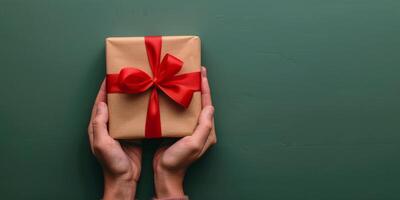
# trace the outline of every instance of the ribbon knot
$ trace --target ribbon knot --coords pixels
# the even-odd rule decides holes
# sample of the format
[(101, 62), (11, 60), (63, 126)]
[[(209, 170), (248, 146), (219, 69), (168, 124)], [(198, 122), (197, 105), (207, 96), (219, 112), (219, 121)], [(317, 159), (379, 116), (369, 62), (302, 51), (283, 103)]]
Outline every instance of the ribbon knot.
[(160, 90), (175, 102), (185, 108), (189, 106), (194, 92), (199, 91), (201, 87), (200, 72), (194, 72), (177, 75), (184, 63), (179, 59), (172, 55), (166, 54), (160, 64), (160, 57), (162, 45), (162, 41), (161, 36), (145, 36), (145, 44), (149, 63), (153, 76), (151, 77), (145, 72), (139, 69), (132, 67), (128, 67), (122, 68), (119, 74), (107, 74), (107, 93), (119, 93), (136, 94), (144, 92), (150, 89), (152, 90), (150, 95), (146, 119), (145, 132), (145, 138), (157, 138), (161, 137), (161, 125), (159, 105), (158, 94), (157, 90)]

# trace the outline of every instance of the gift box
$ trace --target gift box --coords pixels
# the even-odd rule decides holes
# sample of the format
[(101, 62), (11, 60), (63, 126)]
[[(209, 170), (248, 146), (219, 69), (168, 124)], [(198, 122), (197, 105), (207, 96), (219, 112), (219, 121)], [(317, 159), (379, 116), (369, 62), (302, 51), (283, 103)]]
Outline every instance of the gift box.
[(130, 139), (172, 137), (180, 137), (191, 135), (196, 126), (201, 109), (201, 77), (200, 73), (201, 63), (201, 50), (199, 37), (195, 36), (148, 36), (144, 37), (111, 37), (106, 39), (106, 70), (107, 100), (109, 112), (109, 134), (116, 139)]

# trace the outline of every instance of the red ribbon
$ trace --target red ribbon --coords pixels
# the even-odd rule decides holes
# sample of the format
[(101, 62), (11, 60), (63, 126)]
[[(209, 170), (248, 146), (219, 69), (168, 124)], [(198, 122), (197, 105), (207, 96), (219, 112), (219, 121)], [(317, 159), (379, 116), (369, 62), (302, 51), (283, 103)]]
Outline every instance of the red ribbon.
[(169, 54), (166, 54), (160, 64), (160, 59), (162, 44), (162, 40), (161, 36), (145, 36), (145, 44), (150, 67), (154, 77), (151, 77), (145, 72), (139, 69), (131, 67), (126, 67), (121, 70), (119, 74), (109, 74), (106, 76), (107, 90), (108, 93), (120, 93), (135, 94), (144, 92), (151, 88), (151, 91), (146, 119), (145, 132), (145, 138), (157, 138), (161, 137), (161, 126), (159, 104), (157, 88), (162, 91), (174, 101), (185, 108), (189, 107), (194, 91), (200, 91), (201, 85), (200, 72), (195, 72), (178, 75), (176, 75), (181, 69), (184, 63), (179, 59)]

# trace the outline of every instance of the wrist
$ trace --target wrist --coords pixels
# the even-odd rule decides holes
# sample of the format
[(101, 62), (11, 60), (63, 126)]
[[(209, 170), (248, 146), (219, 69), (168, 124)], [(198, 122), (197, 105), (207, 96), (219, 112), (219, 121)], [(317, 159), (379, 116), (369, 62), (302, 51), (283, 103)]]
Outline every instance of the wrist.
[(154, 170), (154, 178), (155, 190), (155, 194), (157, 198), (162, 198), (177, 197), (184, 196), (183, 182), (184, 178), (185, 172), (183, 169), (182, 171), (176, 170), (167, 170), (159, 168)]
[(104, 178), (104, 193), (103, 200), (133, 200), (135, 196), (136, 190), (137, 182), (133, 180), (113, 177), (105, 175)]

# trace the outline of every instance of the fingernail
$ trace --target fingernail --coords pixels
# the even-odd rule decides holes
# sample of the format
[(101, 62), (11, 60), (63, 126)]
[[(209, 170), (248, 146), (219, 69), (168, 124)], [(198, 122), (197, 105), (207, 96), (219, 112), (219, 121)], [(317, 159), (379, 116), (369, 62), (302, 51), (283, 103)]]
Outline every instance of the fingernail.
[(205, 67), (203, 66), (201, 69), (201, 73), (203, 77), (206, 77), (207, 73), (207, 71)]

